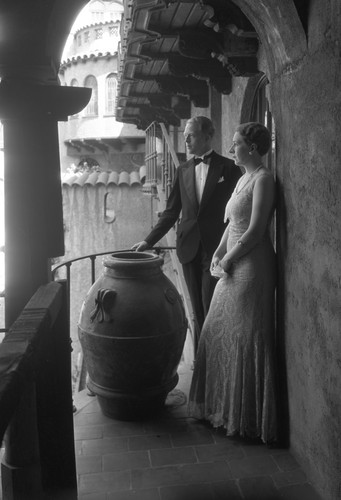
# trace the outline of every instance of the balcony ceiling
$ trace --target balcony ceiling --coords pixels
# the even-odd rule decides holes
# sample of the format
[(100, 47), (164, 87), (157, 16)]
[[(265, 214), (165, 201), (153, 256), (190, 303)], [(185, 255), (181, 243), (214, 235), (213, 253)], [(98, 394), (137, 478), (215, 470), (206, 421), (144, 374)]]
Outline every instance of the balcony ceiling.
[(125, 3), (124, 18), (121, 27), (121, 46), (119, 54), (119, 86), (116, 107), (117, 120), (127, 123), (133, 123), (144, 130), (153, 120), (176, 126), (180, 125), (180, 120), (190, 116), (191, 105), (204, 108), (209, 106), (209, 84), (222, 94), (230, 94), (231, 88), (232, 76), (250, 76), (258, 73), (257, 62), (258, 39), (254, 28), (238, 7), (229, 0), (205, 0), (201, 2), (193, 0), (133, 0)]

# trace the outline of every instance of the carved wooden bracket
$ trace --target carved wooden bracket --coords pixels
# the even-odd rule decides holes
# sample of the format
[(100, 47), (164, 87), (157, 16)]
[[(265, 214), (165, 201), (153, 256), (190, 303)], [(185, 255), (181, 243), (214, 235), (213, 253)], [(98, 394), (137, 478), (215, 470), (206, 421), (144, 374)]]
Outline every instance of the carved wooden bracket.
[(185, 119), (190, 117), (191, 111), (191, 105), (190, 101), (187, 97), (181, 96), (173, 96), (169, 94), (159, 93), (161, 94), (150, 94), (146, 96), (151, 104), (152, 106), (165, 109), (172, 110), (176, 116), (177, 116), (181, 119)]
[[(258, 73), (257, 60), (258, 42), (257, 33), (249, 20), (237, 5), (230, 0), (185, 0), (181, 3), (176, 0), (149, 0), (138, 5), (128, 38), (129, 40), (126, 56), (124, 76), (120, 90), (121, 94), (132, 100), (129, 111), (126, 103), (119, 101), (118, 117), (124, 116), (127, 123), (131, 121), (139, 127), (146, 121), (159, 119), (170, 124), (190, 116), (190, 104), (204, 108), (209, 106), (209, 85), (222, 94), (229, 94), (232, 90), (232, 76), (250, 76)], [(151, 106), (141, 107), (140, 102), (149, 102)]]
[(179, 33), (179, 54), (188, 58), (197, 59), (209, 59), (211, 52), (223, 51), (224, 39), (222, 35), (209, 30), (186, 30)]
[(179, 56), (171, 56), (168, 61), (170, 73), (174, 76), (179, 77), (192, 76), (194, 77), (208, 80), (215, 89), (224, 94), (229, 94), (231, 91), (231, 75), (228, 67), (222, 65), (220, 61), (211, 57), (207, 60), (203, 61), (198, 59), (192, 59)]
[(156, 78), (155, 79), (161, 92), (188, 97), (193, 102), (194, 106), (201, 107), (208, 107), (209, 103), (209, 95), (207, 81), (197, 79), (192, 77), (175, 77), (161, 76)]

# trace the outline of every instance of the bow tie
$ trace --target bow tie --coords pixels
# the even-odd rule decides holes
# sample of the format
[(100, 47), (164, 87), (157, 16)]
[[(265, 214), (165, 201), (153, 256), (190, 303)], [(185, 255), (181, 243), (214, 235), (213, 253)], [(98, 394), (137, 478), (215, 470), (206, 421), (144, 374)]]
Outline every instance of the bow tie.
[(207, 160), (212, 156), (212, 152), (208, 154), (203, 156), (204, 157), (195, 157), (193, 158), (195, 166), (202, 162), (205, 163), (207, 163)]

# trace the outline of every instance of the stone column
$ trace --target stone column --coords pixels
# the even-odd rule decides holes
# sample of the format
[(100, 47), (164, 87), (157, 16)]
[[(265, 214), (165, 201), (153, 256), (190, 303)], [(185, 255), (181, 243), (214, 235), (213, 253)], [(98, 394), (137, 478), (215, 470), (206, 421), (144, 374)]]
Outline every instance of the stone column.
[(50, 258), (64, 254), (63, 220), (58, 137), (58, 121), (66, 120), (68, 116), (79, 112), (89, 101), (91, 93), (90, 89), (52, 85), (42, 85), (18, 79), (3, 79), (0, 84), (0, 118), (3, 122), (4, 134), (4, 152), (5, 172), (4, 177), (5, 199), (5, 325), (9, 328), (39, 286), (50, 281)]

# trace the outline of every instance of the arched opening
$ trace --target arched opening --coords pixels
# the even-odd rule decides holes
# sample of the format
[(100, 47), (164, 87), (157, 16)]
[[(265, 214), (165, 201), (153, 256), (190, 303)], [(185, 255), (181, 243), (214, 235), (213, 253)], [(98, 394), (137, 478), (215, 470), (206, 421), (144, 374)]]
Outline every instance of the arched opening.
[(275, 132), (275, 125), (272, 113), (270, 107), (270, 102), (268, 97), (267, 88), (269, 81), (266, 75), (264, 74), (259, 79), (255, 89), (250, 112), (250, 121), (258, 121), (268, 128), (272, 136), (272, 145), (271, 150), (266, 157), (265, 162), (266, 166), (275, 174), (275, 163), (276, 159), (275, 150), (276, 143)]
[(85, 115), (88, 116), (97, 116), (98, 114), (98, 88), (97, 79), (92, 75), (90, 75), (86, 77), (84, 82), (84, 86), (92, 89), (92, 92), (90, 101), (88, 105), (85, 110)]
[(111, 74), (106, 77), (105, 95), (105, 110), (107, 114), (113, 115), (115, 112), (116, 93), (117, 85), (117, 80), (116, 75), (112, 74)]

